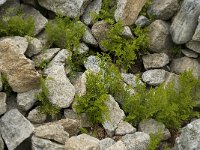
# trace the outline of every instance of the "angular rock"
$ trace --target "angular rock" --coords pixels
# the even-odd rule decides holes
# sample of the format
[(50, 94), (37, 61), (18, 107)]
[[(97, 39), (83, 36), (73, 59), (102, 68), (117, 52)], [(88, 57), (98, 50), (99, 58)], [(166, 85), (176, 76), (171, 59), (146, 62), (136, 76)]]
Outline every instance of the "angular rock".
[(6, 93), (2, 92), (0, 92), (0, 116), (5, 113), (7, 109), (6, 98)]
[(99, 144), (100, 146), (100, 150), (106, 150), (104, 149), (108, 148), (114, 144), (115, 144), (115, 141), (113, 139), (109, 138), (104, 138), (106, 139), (102, 139)]
[(90, 71), (96, 73), (98, 73), (100, 70), (101, 69), (100, 66), (101, 61), (100, 58), (99, 58), (95, 56), (89, 56), (85, 62), (84, 63), (85, 68)]
[(20, 50), (19, 50), (18, 46), (13, 44), (11, 40), (8, 39), (6, 40), (7, 39), (0, 41), (0, 54), (1, 52), (0, 59), (0, 71), (6, 73), (8, 80), (9, 85), (11, 86), (13, 91), (18, 92), (25, 92), (34, 89), (38, 88), (39, 84), (39, 75), (36, 70), (34, 66), (32, 61), (26, 58), (23, 54), (19, 53)]
[(170, 30), (170, 25), (166, 22), (161, 20), (158, 20), (154, 21), (154, 22), (150, 24), (150, 34), (149, 32), (150, 40), (150, 47), (149, 47), (151, 51), (156, 52), (165, 52), (170, 49), (172, 48), (173, 44), (170, 33), (169, 28)]
[(3, 138), (9, 150), (13, 150), (19, 146), (24, 140), (30, 137), (34, 129), (33, 125), (16, 109), (13, 109), (9, 111), (0, 119), (0, 130)]
[(146, 17), (142, 15), (140, 16), (139, 16), (135, 22), (135, 25), (143, 27), (149, 25), (150, 24), (150, 20)]
[(127, 150), (126, 146), (125, 145), (122, 141), (119, 141), (117, 142), (105, 150)]
[(195, 52), (200, 53), (200, 41), (191, 41), (187, 43), (186, 46), (188, 48), (194, 51)]
[(119, 0), (117, 3), (117, 9), (115, 10), (115, 14), (114, 16), (116, 21), (122, 20), (123, 24), (126, 25), (132, 25), (136, 20), (139, 14), (142, 9), (142, 8), (145, 4), (146, 1), (144, 0), (129, 0), (123, 1), (125, 0)]
[(87, 6), (90, 1), (91, 0), (76, 0), (78, 1), (70, 0), (61, 0), (63, 1), (59, 0), (54, 0), (50, 1), (46, 0), (38, 0), (39, 4), (43, 7), (47, 9), (56, 13), (59, 13), (64, 16), (69, 16), (67, 17), (73, 18), (78, 17), (82, 15), (84, 10)]
[(49, 68), (45, 70), (45, 72), (47, 75), (47, 80), (45, 81), (46, 85), (49, 90), (49, 98), (50, 102), (51, 102), (61, 108), (66, 108), (70, 106), (73, 100), (75, 93), (75, 89), (73, 85), (70, 82), (66, 75), (64, 68), (64, 66), (60, 65), (54, 65)]
[(171, 71), (178, 74), (182, 73), (186, 71), (192, 71), (194, 76), (199, 77), (200, 75), (200, 66), (199, 62), (195, 59), (186, 57), (182, 57), (182, 58), (173, 59), (171, 65), (170, 64)]
[(156, 20), (157, 19), (164, 20), (168, 20), (173, 17), (178, 10), (179, 8), (178, 0), (154, 0), (152, 4), (148, 10), (148, 15), (150, 16), (154, 16)]
[(174, 43), (178, 44), (182, 44), (186, 43), (191, 40), (197, 26), (198, 22), (198, 18), (200, 14), (200, 1), (196, 0), (184, 0), (178, 13), (173, 20), (171, 25), (170, 32), (172, 36)]
[(178, 88), (178, 83), (179, 75), (175, 74), (176, 73), (166, 72), (166, 78), (164, 84), (166, 87), (169, 83), (174, 82), (175, 82), (175, 88)]
[(123, 121), (121, 121), (118, 125), (116, 130), (115, 131), (115, 135), (121, 135), (132, 134), (136, 132), (136, 127), (135, 129), (132, 125), (127, 122)]
[(134, 37), (131, 30), (129, 26), (125, 26), (123, 29), (122, 34), (125, 38), (132, 38), (133, 40)]
[(192, 40), (196, 41), (200, 41), (200, 17), (199, 15), (198, 21), (198, 25), (192, 38)]
[(137, 132), (133, 134), (128, 134), (122, 137), (121, 141), (122, 139), (122, 141), (126, 146), (127, 150), (146, 150), (148, 143), (149, 145), (150, 140), (150, 136), (148, 134), (141, 132)]
[(34, 109), (29, 112), (27, 119), (28, 117), (28, 120), (34, 123), (42, 123), (46, 120), (47, 116), (47, 115), (40, 112), (39, 108), (36, 108)]
[(1, 136), (1, 133), (0, 136), (0, 150), (4, 150), (4, 144), (3, 140)]
[(48, 42), (47, 35), (45, 31), (41, 31), (40, 33), (36, 35), (36, 38), (40, 40), (43, 46), (44, 47), (48, 47)]
[(148, 69), (157, 68), (161, 68), (168, 64), (169, 62), (169, 58), (167, 54), (163, 53), (156, 53), (152, 54), (146, 55), (142, 57), (143, 63), (146, 70)]
[(57, 142), (61, 144), (65, 144), (65, 141), (69, 138), (69, 134), (65, 131), (64, 130), (63, 126), (59, 124), (54, 124), (48, 123), (50, 124), (46, 124), (38, 127), (34, 130), (34, 134), (35, 136), (40, 138), (52, 140)]
[[(129, 73), (121, 73), (121, 76), (124, 82), (129, 85), (133, 88), (135, 88), (136, 84), (137, 84), (136, 81), (136, 75)], [(141, 83), (143, 82), (139, 80), (139, 83)]]
[(149, 70), (144, 72), (142, 75), (142, 80), (146, 83), (150, 85), (156, 86), (164, 82), (165, 80), (166, 75), (166, 71), (162, 69), (152, 69), (154, 70)]
[(32, 139), (32, 150), (64, 150), (64, 146), (60, 144), (55, 143), (49, 140), (44, 139), (33, 136)]
[(199, 55), (195, 52), (191, 50), (187, 49), (184, 49), (180, 51), (186, 56), (192, 58), (197, 58), (198, 56)]
[(106, 120), (107, 121), (104, 121), (102, 125), (103, 125), (104, 128), (109, 136), (113, 136), (116, 129), (118, 125), (125, 117), (124, 111), (121, 109), (120, 108), (118, 104), (110, 94), (109, 97), (109, 98), (105, 103), (108, 108), (108, 116), (104, 116)]
[(80, 43), (80, 45), (78, 49), (74, 49), (75, 52), (77, 50), (78, 53), (81, 54), (87, 53), (89, 51), (89, 47), (84, 43)]
[(92, 46), (97, 47), (98, 45), (98, 43), (92, 34), (91, 30), (88, 28), (86, 28), (86, 30), (82, 38), (83, 41), (88, 44)]

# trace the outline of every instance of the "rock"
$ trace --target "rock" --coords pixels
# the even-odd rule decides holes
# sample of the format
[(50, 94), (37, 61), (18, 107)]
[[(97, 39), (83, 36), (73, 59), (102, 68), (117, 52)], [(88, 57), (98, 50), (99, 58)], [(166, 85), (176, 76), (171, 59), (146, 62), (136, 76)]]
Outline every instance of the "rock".
[(9, 40), (9, 42), (10, 42), (18, 47), (18, 49), (15, 49), (19, 52), (18, 53), (24, 54), (26, 51), (28, 47), (28, 42), (26, 38), (18, 36), (12, 36), (8, 37), (4, 37), (0, 38), (0, 41), (7, 40), (5, 41)]
[(28, 0), (22, 0), (23, 3), (26, 4), (30, 5), (36, 8), (38, 7), (38, 4), (37, 0), (32, 0), (26, 1)]
[[(121, 76), (124, 82), (129, 85), (133, 88), (135, 88), (137, 83), (136, 82), (136, 75), (129, 73), (121, 73)], [(139, 83), (142, 83), (141, 79), (140, 81), (139, 79)]]
[(186, 46), (188, 48), (194, 51), (195, 52), (200, 53), (200, 41), (191, 41), (187, 43)]
[(39, 75), (34, 66), (32, 61), (26, 58), (23, 54), (19, 53), (20, 50), (19, 50), (18, 46), (13, 44), (11, 40), (8, 39), (6, 40), (7, 39), (0, 41), (0, 53), (1, 51), (0, 60), (0, 71), (6, 73), (8, 80), (8, 82), (14, 92), (24, 92), (38, 88), (39, 84)]
[(192, 58), (197, 58), (198, 56), (199, 55), (195, 52), (191, 50), (187, 49), (184, 49), (180, 51), (186, 56)]
[(54, 65), (49, 68), (45, 70), (45, 72), (47, 75), (47, 79), (45, 82), (47, 87), (49, 91), (49, 98), (50, 102), (56, 105), (61, 108), (66, 108), (70, 106), (73, 100), (75, 93), (75, 89), (73, 85), (70, 82), (66, 75), (64, 68), (64, 66), (56, 65)]
[(105, 150), (127, 150), (126, 146), (125, 145), (122, 141), (119, 141), (117, 142)]
[(139, 16), (135, 22), (135, 25), (143, 27), (149, 25), (150, 24), (150, 20), (146, 17), (142, 15), (140, 16)]
[(89, 47), (84, 43), (80, 43), (80, 47), (78, 49), (74, 49), (75, 52), (77, 50), (78, 53), (81, 54), (87, 53), (89, 51)]
[(1, 6), (8, 0), (0, 0), (0, 6)]
[(179, 75), (175, 74), (176, 73), (166, 72), (166, 78), (164, 84), (166, 87), (169, 83), (174, 82), (175, 82), (175, 88), (178, 88), (178, 85)]
[[(93, 20), (93, 16), (91, 16), (96, 14), (98, 15), (101, 9), (102, 4), (102, 0), (93, 0), (87, 7), (85, 10), (83, 15), (81, 19), (83, 22), (84, 23), (87, 25), (90, 25), (94, 23)], [(95, 14), (90, 14), (93, 13)]]
[(0, 92), (0, 116), (6, 112), (7, 110), (6, 97), (6, 93), (2, 92)]
[(26, 5), (22, 5), (23, 7), (24, 13), (28, 16), (33, 16), (35, 27), (34, 35), (36, 35), (41, 32), (44, 28), (46, 24), (48, 21), (39, 11), (30, 6)]
[(41, 41), (36, 38), (30, 37), (28, 36), (26, 37), (29, 42), (28, 48), (26, 52), (26, 54), (28, 57), (32, 57), (32, 56), (37, 54), (41, 52), (43, 48), (43, 46), (41, 42)]
[(3, 138), (9, 150), (13, 150), (19, 146), (24, 140), (30, 137), (34, 129), (33, 125), (16, 109), (13, 109), (9, 111), (0, 119), (0, 130)]
[(192, 40), (196, 41), (200, 41), (200, 17), (199, 15), (198, 21), (198, 25), (192, 38)]
[(149, 32), (150, 40), (150, 47), (149, 47), (151, 51), (160, 53), (161, 52), (165, 52), (172, 48), (173, 44), (170, 34), (169, 28), (170, 30), (170, 25), (166, 22), (161, 20), (158, 20), (154, 21), (154, 22), (150, 24), (150, 34)]
[(168, 64), (169, 62), (169, 58), (167, 54), (163, 53), (155, 53), (153, 54), (149, 54), (142, 57), (143, 63), (146, 70), (148, 69), (157, 68), (161, 68)]
[[(13, 9), (21, 7), (20, 6), (20, 1), (18, 0), (6, 0), (6, 1), (1, 7), (0, 12), (1, 16), (6, 15), (6, 14), (9, 9)], [(2, 1), (4, 0), (0, 0)]]
[(104, 138), (106, 139), (102, 139), (99, 144), (100, 146), (100, 150), (106, 150), (104, 149), (108, 148), (114, 144), (115, 144), (115, 141), (113, 139), (109, 138)]
[(143, 132), (150, 135), (151, 134), (156, 134), (154, 135), (161, 133), (159, 132), (163, 133), (163, 140), (166, 140), (170, 138), (171, 136), (171, 135), (168, 129), (166, 129), (164, 124), (153, 119), (149, 119), (144, 121), (143, 121), (139, 123), (139, 131)]
[(104, 128), (109, 136), (113, 136), (118, 125), (125, 117), (124, 111), (121, 109), (120, 108), (118, 104), (110, 94), (109, 97), (109, 98), (105, 103), (108, 108), (108, 116), (104, 116), (106, 120), (102, 124)]
[(132, 38), (133, 40), (134, 37), (131, 30), (129, 26), (124, 26), (122, 33), (122, 35), (126, 38)]
[(0, 72), (0, 91), (4, 90), (3, 89), (2, 76)]
[(1, 136), (1, 133), (0, 136), (0, 150), (4, 150), (4, 144), (3, 140)]
[(36, 38), (41, 41), (41, 42), (43, 46), (44, 47), (48, 47), (48, 42), (47, 35), (45, 31), (41, 31), (40, 33), (36, 35)]
[(40, 112), (38, 107), (30, 111), (27, 118), (28, 118), (28, 120), (34, 123), (44, 123), (47, 117), (47, 115), (42, 113), (43, 112)]
[(192, 71), (194, 76), (199, 77), (200, 75), (200, 65), (196, 59), (186, 57), (182, 57), (182, 58), (173, 59), (171, 65), (170, 64), (171, 71), (175, 73), (180, 74), (186, 71), (190, 71), (190, 70)]
[(17, 93), (17, 104), (18, 106), (21, 110), (26, 111), (30, 110), (37, 100), (36, 99), (36, 94), (38, 94), (40, 90), (37, 89), (33, 89), (35, 90), (31, 90), (26, 92), (21, 93)]
[(127, 150), (146, 150), (148, 143), (149, 145), (150, 140), (150, 136), (148, 134), (141, 132), (137, 132), (133, 134), (128, 134), (122, 137), (121, 141), (122, 139), (122, 141), (126, 146)]
[(98, 73), (100, 70), (101, 69), (100, 66), (101, 61), (100, 58), (99, 58), (96, 56), (89, 56), (85, 62), (84, 63), (85, 68), (90, 71), (96, 73)]
[(198, 18), (200, 14), (200, 1), (196, 0), (184, 0), (178, 13), (173, 20), (171, 26), (170, 30), (172, 37), (173, 41), (177, 44), (183, 44), (191, 40), (197, 26), (198, 22)]
[(157, 19), (164, 20), (168, 20), (172, 18), (178, 10), (179, 8), (178, 0), (154, 0), (152, 4), (149, 8), (148, 11), (147, 10), (149, 16), (154, 16), (156, 20)]
[(99, 140), (95, 138), (85, 134), (82, 134), (76, 137), (75, 136), (68, 139), (65, 144), (65, 149), (74, 150), (99, 150)]
[(166, 73), (166, 71), (162, 69), (152, 69), (154, 70), (149, 70), (145, 71), (142, 75), (142, 80), (146, 83), (150, 85), (156, 86), (159, 85), (165, 81)]
[(176, 146), (175, 150), (193, 150), (197, 149), (196, 150), (200, 149), (200, 139), (199, 141), (200, 137), (200, 119), (198, 119), (188, 124), (186, 127), (182, 128), (181, 133), (182, 134), (178, 137), (176, 139), (175, 148)]
[(80, 96), (84, 95), (86, 92), (86, 81), (87, 75), (89, 72), (90, 71), (85, 71), (84, 73), (77, 78), (74, 84), (75, 90), (76, 90), (76, 94), (78, 94)]
[(34, 130), (34, 134), (35, 136), (40, 138), (52, 140), (57, 142), (61, 144), (65, 144), (65, 141), (69, 138), (69, 134), (65, 131), (64, 130), (63, 126), (59, 124), (53, 124), (49, 123), (38, 127)]
[(125, 0), (119, 0), (117, 3), (117, 9), (115, 10), (115, 14), (114, 16), (116, 21), (122, 20), (120, 21), (122, 21), (124, 25), (132, 25), (136, 20), (139, 14), (142, 9), (142, 8), (145, 4), (146, 1), (144, 0), (134, 0), (136, 1), (129, 0), (123, 1)]
[(47, 9), (56, 13), (59, 13), (64, 16), (69, 16), (67, 17), (73, 18), (81, 16), (83, 13), (83, 12), (87, 6), (90, 1), (91, 0), (76, 0), (78, 1), (70, 0), (66, 0), (68, 1), (64, 0), (65, 1), (56, 0), (49, 1), (45, 0), (38, 0), (39, 4), (43, 7)]
[(32, 139), (32, 150), (64, 150), (64, 146), (60, 144), (55, 143), (49, 140), (44, 139), (33, 136)]
[(91, 30), (88, 28), (86, 28), (86, 30), (82, 38), (83, 42), (87, 43), (89, 45), (96, 47), (98, 46), (98, 43), (92, 34)]
[(132, 125), (127, 122), (123, 121), (121, 121), (118, 125), (116, 130), (115, 131), (115, 135), (121, 135), (132, 134), (136, 132), (136, 127), (135, 129)]

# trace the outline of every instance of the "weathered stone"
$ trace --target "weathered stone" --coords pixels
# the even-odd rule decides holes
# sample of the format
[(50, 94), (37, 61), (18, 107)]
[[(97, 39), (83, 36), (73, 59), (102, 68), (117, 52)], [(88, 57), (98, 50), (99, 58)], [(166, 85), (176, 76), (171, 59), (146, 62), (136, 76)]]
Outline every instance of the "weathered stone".
[(28, 120), (34, 123), (42, 123), (46, 120), (47, 116), (47, 115), (41, 112), (40, 112), (39, 108), (36, 108), (32, 110), (29, 112), (27, 119), (28, 117)]
[(131, 30), (129, 26), (125, 26), (123, 29), (122, 33), (123, 37), (128, 38), (132, 38), (133, 40), (134, 37)]
[(187, 49), (184, 49), (180, 51), (186, 56), (192, 58), (197, 58), (198, 56), (199, 55), (195, 52), (191, 50)]
[(113, 139), (109, 138), (104, 138), (106, 139), (102, 139), (99, 144), (100, 146), (100, 150), (106, 150), (104, 149), (108, 148), (114, 144), (115, 144), (115, 141)]
[(140, 16), (139, 16), (135, 22), (136, 25), (139, 26), (143, 27), (149, 25), (150, 24), (150, 20), (146, 17), (142, 15)]
[(76, 137), (72, 137), (67, 140), (65, 144), (65, 149), (74, 150), (99, 150), (99, 140), (95, 138), (85, 134), (82, 134)]
[(108, 108), (108, 112), (109, 116), (102, 116), (105, 117), (106, 121), (104, 121), (102, 125), (103, 125), (104, 128), (109, 136), (113, 136), (118, 125), (125, 117), (124, 111), (121, 109), (120, 108), (118, 104), (110, 94), (108, 99), (105, 103)]
[(11, 40), (8, 39), (6, 40), (7, 39), (0, 41), (0, 53), (1, 51), (0, 60), (0, 71), (6, 73), (8, 80), (9, 85), (11, 86), (13, 91), (18, 92), (25, 92), (33, 89), (38, 88), (39, 84), (39, 75), (36, 71), (32, 61), (26, 58), (23, 54), (19, 53), (20, 50), (19, 50), (18, 46), (13, 44)]
[(200, 41), (200, 17), (199, 15), (198, 21), (198, 25), (192, 38), (192, 40), (196, 41)]
[(178, 0), (154, 0), (152, 4), (149, 8), (148, 11), (147, 10), (149, 16), (154, 16), (156, 20), (157, 19), (164, 20), (168, 20), (173, 17), (178, 10), (179, 8)]
[(116, 130), (115, 131), (115, 135), (121, 135), (132, 134), (136, 132), (136, 127), (135, 129), (132, 125), (127, 122), (123, 121), (121, 121), (118, 125)]
[(166, 129), (164, 124), (153, 119), (149, 119), (144, 121), (143, 121), (139, 123), (139, 131), (146, 133), (150, 135), (151, 134), (155, 134), (155, 135), (161, 132), (162, 134), (163, 132), (163, 140), (166, 140), (170, 138), (171, 136), (171, 135), (168, 129)]
[(33, 136), (32, 139), (32, 150), (64, 150), (64, 145), (62, 145), (52, 142), (52, 141), (41, 138), (40, 138)]
[(100, 70), (100, 65), (101, 61), (100, 58), (99, 58), (95, 56), (89, 56), (85, 62), (84, 63), (85, 68), (90, 71), (96, 73), (98, 73)]
[(166, 72), (166, 76), (164, 84), (166, 87), (169, 83), (174, 82), (175, 82), (175, 88), (178, 88), (178, 83), (179, 75), (176, 74), (171, 72)]
[(173, 20), (172, 24), (171, 25), (170, 31), (172, 36), (173, 41), (177, 44), (183, 44), (191, 40), (197, 26), (198, 22), (198, 18), (200, 14), (200, 1), (198, 0), (184, 0), (178, 13)]
[(182, 57), (182, 58), (173, 59), (171, 65), (170, 64), (171, 71), (178, 74), (182, 73), (186, 71), (192, 71), (194, 76), (199, 77), (200, 75), (200, 65), (196, 59), (186, 57)]
[(0, 116), (5, 113), (7, 109), (6, 98), (6, 93), (2, 92), (0, 92)]
[(33, 89), (35, 90), (31, 90), (26, 92), (21, 93), (17, 93), (17, 104), (20, 109), (24, 111), (27, 111), (32, 108), (33, 104), (34, 105), (36, 101), (36, 94), (38, 94), (40, 90), (36, 89)]
[(150, 85), (156, 86), (164, 82), (165, 80), (166, 75), (166, 71), (162, 69), (152, 69), (154, 70), (149, 70), (145, 71), (142, 75), (142, 80), (146, 83)]
[(93, 0), (87, 7), (85, 10), (83, 15), (81, 19), (82, 19), (82, 20), (86, 25), (90, 25), (94, 23), (93, 21), (93, 17), (91, 13), (97, 14), (98, 16), (100, 9), (101, 11), (102, 0)]
[[(129, 85), (133, 88), (136, 86), (136, 75), (129, 73), (121, 73), (121, 76), (124, 82)], [(140, 83), (142, 83), (140, 79), (139, 82)]]
[(39, 4), (43, 7), (56, 13), (59, 13), (64, 16), (68, 16), (72, 18), (78, 17), (82, 15), (84, 10), (87, 6), (90, 1), (91, 0), (76, 0), (78, 1), (70, 0), (51, 0), (53, 1), (45, 0), (38, 0)]
[(187, 43), (186, 46), (188, 48), (198, 53), (200, 53), (200, 41), (191, 41)]
[(88, 71), (86, 71), (80, 75), (76, 80), (74, 83), (75, 91), (76, 89), (76, 94), (78, 94), (80, 96), (84, 95), (86, 92), (86, 79)]
[(86, 30), (82, 38), (83, 41), (88, 44), (92, 46), (97, 47), (98, 45), (98, 43), (92, 34), (91, 30), (88, 28), (86, 28)]
[(151, 54), (143, 56), (142, 58), (145, 69), (157, 68), (161, 68), (168, 64), (169, 62), (169, 58), (167, 54), (163, 53), (153, 53), (155, 54)]
[(0, 0), (0, 6), (4, 4), (7, 0)]
[(89, 47), (84, 43), (80, 43), (80, 44), (79, 48), (73, 50), (76, 51), (80, 54), (83, 54), (88, 52), (89, 51)]
[(150, 47), (149, 47), (151, 51), (156, 52), (165, 52), (170, 49), (172, 48), (173, 44), (171, 37), (170, 32), (169, 30), (170, 26), (167, 22), (161, 20), (158, 20), (154, 21), (154, 22), (150, 24), (150, 34), (149, 32), (150, 40)]
[(43, 46), (44, 47), (48, 47), (48, 40), (47, 35), (45, 31), (41, 31), (40, 33), (36, 35), (36, 38), (40, 40)]
[(60, 107), (61, 108), (65, 108), (69, 107), (73, 100), (75, 93), (75, 89), (73, 85), (72, 85), (67, 77), (65, 72), (64, 67), (63, 65), (54, 65), (45, 70), (45, 72), (47, 75), (47, 80), (45, 81), (46, 85), (49, 90), (49, 98), (50, 102), (51, 102), (56, 105)]
[(127, 150), (126, 146), (125, 145), (122, 141), (119, 141), (117, 142), (105, 150)]
[(127, 150), (146, 150), (148, 143), (149, 145), (150, 140), (150, 136), (148, 134), (141, 132), (137, 132), (133, 134), (128, 134), (122, 137), (121, 141), (122, 139), (122, 141), (126, 146)]
[(187, 125), (186, 127), (182, 128), (181, 133), (181, 134), (177, 139), (176, 137), (175, 149), (173, 150), (196, 150), (200, 149), (200, 119), (198, 119), (194, 121)]
[(20, 1), (18, 0), (6, 0), (6, 1), (1, 7), (0, 12), (1, 16), (6, 15), (7, 11), (10, 9), (15, 9), (20, 7)]
[(25, 4), (31, 5), (36, 8), (38, 7), (38, 4), (37, 0), (27, 0), (29, 1), (25, 0), (23, 0), (21, 1)]
[(142, 8), (145, 4), (146, 0), (124, 0), (126, 1), (122, 0), (119, 0), (117, 3), (117, 8), (115, 12), (115, 20), (117, 21), (122, 20), (123, 24), (126, 25), (132, 25), (136, 20)]
[(19, 146), (24, 140), (31, 136), (32, 133), (34, 129), (33, 125), (16, 109), (13, 109), (9, 111), (0, 119), (0, 130), (3, 138), (9, 150), (13, 150)]
[(52, 140), (62, 144), (65, 144), (65, 141), (69, 138), (69, 134), (65, 131), (64, 130), (63, 126), (59, 124), (53, 124), (49, 123), (38, 127), (34, 130), (34, 134), (35, 136), (40, 138)]
[(4, 90), (3, 89), (2, 76), (0, 72), (0, 91)]
[(0, 150), (4, 150), (4, 144), (3, 140), (1, 136), (1, 133), (0, 136)]

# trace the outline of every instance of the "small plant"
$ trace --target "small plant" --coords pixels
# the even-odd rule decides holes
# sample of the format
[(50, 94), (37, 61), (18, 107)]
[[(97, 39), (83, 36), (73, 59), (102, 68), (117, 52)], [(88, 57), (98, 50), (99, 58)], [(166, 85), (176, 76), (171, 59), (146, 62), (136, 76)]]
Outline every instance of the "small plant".
[(11, 95), (12, 91), (12, 89), (9, 84), (7, 78), (6, 74), (3, 74), (2, 72), (1, 76), (1, 80), (3, 88), (3, 90), (7, 95), (7, 96)]
[(146, 150), (154, 150), (158, 149), (158, 147), (163, 137), (163, 133), (161, 132), (159, 132), (155, 134), (150, 134), (150, 143), (148, 145)]
[(148, 17), (147, 11), (150, 5), (152, 5), (153, 1), (154, 0), (146, 0), (146, 2), (141, 11), (140, 14), (141, 15)]

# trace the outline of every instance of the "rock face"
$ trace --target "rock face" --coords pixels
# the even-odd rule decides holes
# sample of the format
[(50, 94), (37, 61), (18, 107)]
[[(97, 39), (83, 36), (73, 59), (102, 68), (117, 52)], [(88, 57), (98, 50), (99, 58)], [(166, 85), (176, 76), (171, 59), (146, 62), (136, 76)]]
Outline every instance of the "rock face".
[(106, 138), (100, 141), (100, 150), (106, 150), (104, 149), (108, 148), (114, 144), (115, 144), (115, 141), (112, 139), (110, 138)]
[(12, 87), (13, 91), (18, 92), (24, 92), (37, 88), (39, 85), (39, 74), (37, 73), (31, 60), (28, 59), (22, 54), (18, 52), (20, 51), (17, 45), (14, 45), (11, 40), (7, 39), (0, 41), (0, 53), (1, 51), (0, 60), (0, 71), (6, 73), (8, 80), (9, 85)]
[(172, 36), (173, 41), (177, 44), (181, 44), (186, 43), (191, 40), (197, 26), (198, 22), (198, 18), (200, 14), (200, 1), (196, 0), (184, 0), (181, 6), (181, 8), (180, 10), (173, 20), (170, 31)]
[(200, 41), (200, 17), (199, 15), (198, 21), (198, 25), (192, 38), (192, 40), (196, 41)]
[(115, 135), (121, 135), (132, 134), (136, 132), (136, 128), (135, 128), (130, 124), (127, 122), (123, 121), (119, 123), (117, 128), (115, 132)]
[(139, 13), (144, 5), (145, 5), (146, 0), (124, 0), (126, 1), (122, 0), (119, 0), (117, 3), (117, 8), (115, 12), (115, 20), (117, 21), (122, 20), (123, 24), (126, 25), (132, 25), (136, 20), (139, 14)]
[(83, 14), (83, 12), (85, 8), (88, 4), (91, 1), (89, 0), (76, 0), (78, 1), (70, 0), (51, 0), (53, 1), (45, 0), (38, 0), (39, 4), (43, 7), (56, 13), (59, 13), (65, 16), (68, 16), (73, 18), (78, 17)]
[(0, 136), (0, 150), (4, 150), (4, 144), (3, 140), (1, 136), (1, 133)]
[(125, 145), (122, 141), (119, 141), (117, 142), (105, 150), (127, 150), (126, 146)]
[(3, 138), (9, 150), (14, 150), (18, 146), (26, 139), (31, 135), (34, 129), (33, 125), (16, 109), (13, 109), (9, 111), (0, 119), (0, 130)]
[(200, 149), (200, 139), (199, 141), (200, 137), (200, 119), (196, 120), (192, 122), (182, 129), (181, 134), (178, 138), (176, 138), (175, 150), (193, 150), (197, 149), (196, 150)]
[(7, 109), (6, 98), (6, 93), (2, 92), (0, 92), (0, 116), (5, 113)]
[(200, 53), (200, 42), (198, 41), (191, 41), (187, 43), (186, 46), (188, 48), (194, 51), (195, 52)]

